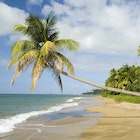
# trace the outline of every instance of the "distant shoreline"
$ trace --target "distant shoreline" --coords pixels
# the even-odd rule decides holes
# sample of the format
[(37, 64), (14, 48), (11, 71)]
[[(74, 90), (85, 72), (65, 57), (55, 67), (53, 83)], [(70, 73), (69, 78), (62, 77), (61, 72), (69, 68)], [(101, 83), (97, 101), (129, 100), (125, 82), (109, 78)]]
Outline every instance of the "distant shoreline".
[(97, 95), (101, 94), (103, 90), (99, 89), (93, 89), (93, 90), (83, 93), (85, 95)]

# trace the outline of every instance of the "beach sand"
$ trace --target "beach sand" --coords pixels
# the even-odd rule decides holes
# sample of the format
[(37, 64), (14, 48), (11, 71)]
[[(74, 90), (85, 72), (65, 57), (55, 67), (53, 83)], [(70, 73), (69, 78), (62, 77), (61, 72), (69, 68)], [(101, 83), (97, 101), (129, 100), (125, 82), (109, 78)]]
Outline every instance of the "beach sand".
[(91, 127), (84, 132), (79, 140), (121, 140), (140, 140), (140, 104), (127, 103), (123, 102), (124, 103), (118, 103), (116, 102), (112, 99), (104, 98), (100, 97), (100, 100), (105, 103), (104, 105), (95, 107), (88, 108), (87, 110), (93, 112), (99, 112), (104, 114), (105, 116), (102, 118), (100, 118), (98, 124)]

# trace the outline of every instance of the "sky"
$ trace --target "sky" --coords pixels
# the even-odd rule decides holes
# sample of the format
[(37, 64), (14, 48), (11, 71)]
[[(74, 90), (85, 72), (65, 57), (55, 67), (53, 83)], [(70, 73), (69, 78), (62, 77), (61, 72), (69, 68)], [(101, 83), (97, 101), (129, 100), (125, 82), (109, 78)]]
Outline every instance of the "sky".
[[(18, 77), (13, 86), (10, 86), (10, 81), (14, 73), (14, 66), (8, 70), (7, 67), (10, 57), (10, 52), (12, 46), (16, 41), (27, 38), (21, 34), (13, 32), (13, 26), (18, 23), (24, 24), (25, 18), (30, 14), (34, 13), (39, 15), (45, 19), (45, 18), (51, 10), (58, 16), (58, 21), (56, 26), (60, 32), (59, 39), (64, 38), (69, 38), (78, 41), (80, 45), (78, 51), (73, 53), (65, 52), (64, 55), (71, 61), (74, 66), (75, 70), (75, 75), (81, 78), (98, 83), (104, 85), (107, 78), (108, 78), (110, 70), (114, 68), (117, 69), (121, 67), (126, 64), (131, 65), (140, 65), (140, 58), (137, 54), (137, 50), (140, 43), (140, 0), (0, 0), (0, 93), (14, 93), (18, 94), (23, 93), (30, 93), (32, 66)], [(51, 94), (49, 93), (57, 94), (61, 93), (60, 89), (58, 86), (51, 73), (46, 70), (38, 81), (36, 89), (31, 93), (40, 94)], [(80, 94), (91, 90), (96, 88), (74, 80), (64, 76), (62, 76), (63, 86), (63, 94)]]

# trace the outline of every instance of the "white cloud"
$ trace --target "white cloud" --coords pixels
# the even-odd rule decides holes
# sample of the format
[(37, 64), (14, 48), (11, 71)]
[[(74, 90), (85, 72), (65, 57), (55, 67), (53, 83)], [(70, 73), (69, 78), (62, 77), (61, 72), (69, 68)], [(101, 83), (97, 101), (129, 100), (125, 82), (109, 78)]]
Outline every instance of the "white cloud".
[(0, 16), (1, 14), (0, 19), (0, 36), (2, 35), (6, 35), (12, 33), (13, 29), (13, 26), (18, 23), (24, 23), (24, 21), (28, 14), (24, 11), (20, 9), (13, 7), (11, 7), (1, 2), (0, 3)]
[(34, 5), (41, 5), (43, 1), (44, 0), (28, 0), (27, 3), (27, 4)]
[(60, 3), (53, 1), (52, 0), (52, 5), (54, 6), (45, 5), (42, 10), (42, 12), (44, 15), (48, 15), (48, 13), (52, 10), (56, 13), (54, 14), (61, 15), (65, 13), (69, 14), (67, 13), (69, 13), (69, 9), (70, 7), (66, 5), (64, 5)]
[(42, 12), (45, 16), (48, 15), (48, 12), (49, 14), (52, 9), (51, 6), (47, 5), (45, 5), (42, 10)]
[(57, 25), (60, 31), (60, 38), (72, 38), (80, 42), (80, 51), (88, 51), (98, 53), (114, 54), (131, 55), (137, 55), (137, 46), (139, 46), (140, 42), (139, 38), (140, 34), (140, 14), (139, 16), (140, 10), (140, 4), (136, 1), (130, 1), (114, 0), (116, 1), (111, 0), (110, 2), (106, 0), (95, 1), (87, 0), (83, 0), (77, 1), (73, 0), (69, 1), (70, 0), (65, 0), (63, 5), (57, 2), (52, 1), (51, 6), (45, 5), (42, 12), (45, 16), (48, 10), (52, 10), (60, 17), (61, 21), (59, 21)]
[(94, 72), (109, 71), (114, 68), (119, 69), (117, 68), (123, 67), (121, 66), (127, 64), (132, 65), (140, 65), (140, 58), (137, 56), (131, 57), (133, 56), (129, 57), (125, 56), (118, 55), (120, 56), (114, 55), (108, 55), (100, 54), (102, 55), (90, 53), (79, 53), (76, 55), (70, 55), (66, 54), (70, 60), (73, 64), (75, 68), (76, 71), (82, 72), (86, 72), (86, 73), (90, 72)]

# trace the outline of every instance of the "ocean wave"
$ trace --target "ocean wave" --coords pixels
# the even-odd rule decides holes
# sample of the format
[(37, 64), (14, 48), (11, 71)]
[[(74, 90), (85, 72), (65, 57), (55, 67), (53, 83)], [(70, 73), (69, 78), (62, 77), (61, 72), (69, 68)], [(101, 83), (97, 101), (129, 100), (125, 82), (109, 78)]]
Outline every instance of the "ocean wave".
[(75, 97), (71, 99), (69, 99), (65, 102), (71, 103), (69, 102), (74, 102), (75, 100), (79, 100), (85, 98), (83, 97)]
[(13, 131), (13, 130), (17, 124), (21, 123), (25, 121), (30, 118), (30, 117), (39, 115), (49, 113), (56, 112), (68, 107), (78, 106), (79, 104), (76, 102), (72, 102), (74, 103), (67, 103), (61, 104), (57, 106), (53, 106), (48, 109), (49, 110), (34, 111), (31, 112), (18, 114), (14, 116), (10, 117), (6, 119), (0, 119), (0, 133), (6, 133), (12, 131)]

